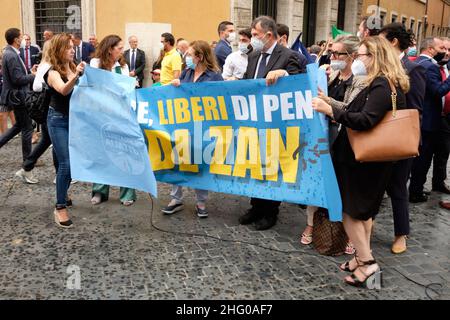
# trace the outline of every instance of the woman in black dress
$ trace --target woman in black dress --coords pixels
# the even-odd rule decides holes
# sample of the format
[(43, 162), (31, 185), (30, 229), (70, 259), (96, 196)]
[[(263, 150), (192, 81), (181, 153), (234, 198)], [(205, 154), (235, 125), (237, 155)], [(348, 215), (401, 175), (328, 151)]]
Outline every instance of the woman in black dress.
[[(372, 289), (376, 279), (380, 280), (381, 271), (372, 254), (370, 242), (373, 219), (378, 213), (394, 162), (361, 163), (356, 161), (346, 130), (341, 130), (333, 148), (334, 153), (333, 160), (342, 198), (344, 215), (343, 221), (345, 229), (357, 252), (355, 258), (343, 265), (340, 269), (354, 273), (345, 279), (346, 283), (355, 286), (365, 286), (369, 284)], [(409, 80), (398, 58), (397, 54), (386, 39), (379, 37), (371, 37), (362, 41), (358, 51), (357, 58), (352, 67), (354, 76), (366, 74), (368, 87), (361, 92), (349, 106), (346, 111), (329, 105), (321, 99), (315, 98), (312, 105), (316, 111), (326, 114), (345, 127), (361, 131), (369, 130), (377, 125), (392, 108), (390, 82), (396, 87), (398, 109), (406, 109), (406, 101), (405, 94), (409, 89)]]

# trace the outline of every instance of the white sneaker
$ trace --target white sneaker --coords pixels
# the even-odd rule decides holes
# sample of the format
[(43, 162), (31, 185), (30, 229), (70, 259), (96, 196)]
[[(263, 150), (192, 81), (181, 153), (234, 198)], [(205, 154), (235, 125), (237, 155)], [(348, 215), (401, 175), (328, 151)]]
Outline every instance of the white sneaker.
[(22, 169), (17, 172), (16, 173), (15, 175), (23, 180), (25, 183), (30, 184), (38, 184), (39, 182), (40, 181), (35, 178), (34, 178), (31, 172), (27, 172), (23, 169)]

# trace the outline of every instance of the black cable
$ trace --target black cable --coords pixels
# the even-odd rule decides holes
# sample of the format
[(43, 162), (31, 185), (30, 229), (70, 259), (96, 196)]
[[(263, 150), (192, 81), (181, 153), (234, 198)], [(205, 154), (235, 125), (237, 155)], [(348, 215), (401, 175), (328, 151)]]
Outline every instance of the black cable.
[[(167, 234), (183, 235), (193, 237), (204, 237), (213, 239), (224, 242), (228, 242), (244, 244), (253, 246), (275, 252), (287, 254), (298, 253), (304, 254), (329, 261), (330, 261), (334, 264), (338, 264), (337, 261), (324, 256), (302, 250), (298, 250), (286, 251), (268, 247), (246, 241), (227, 239), (212, 236), (205, 234), (190, 233), (186, 232), (178, 231), (172, 231), (163, 229), (155, 225), (153, 220), (154, 206), (153, 198), (151, 194), (149, 194), (151, 201), (151, 208), (150, 219), (151, 225), (154, 229)], [(415, 284), (425, 288), (425, 295), (431, 300), (435, 300), (429, 295), (428, 291), (431, 290), (439, 296), (442, 293), (430, 287), (435, 286), (439, 286), (441, 290), (443, 286), (441, 283), (432, 283), (425, 285), (418, 282), (410, 278), (395, 268), (392, 268), (396, 271), (406, 279), (411, 282)]]

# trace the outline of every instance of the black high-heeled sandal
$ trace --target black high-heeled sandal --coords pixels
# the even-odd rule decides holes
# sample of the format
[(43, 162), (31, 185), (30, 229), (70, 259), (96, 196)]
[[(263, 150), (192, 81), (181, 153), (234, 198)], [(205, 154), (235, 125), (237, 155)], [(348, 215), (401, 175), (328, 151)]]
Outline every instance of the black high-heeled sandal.
[(341, 264), (339, 267), (339, 269), (342, 271), (352, 273), (359, 267), (359, 263), (358, 258), (355, 252), (354, 256), (355, 262), (356, 260), (357, 266), (353, 269), (351, 271), (350, 267), (350, 263), (353, 259), (349, 261), (348, 261), (344, 264), (344, 268), (343, 269)]
[[(345, 283), (354, 287), (372, 289), (380, 290), (382, 285), (382, 271), (378, 265), (378, 268), (370, 274), (368, 275), (361, 270), (361, 272), (366, 278), (362, 281), (358, 279), (353, 272), (350, 277), (351, 277), (352, 281), (348, 281), (347, 279), (344, 279)], [(364, 266), (372, 266), (378, 263), (374, 260), (369, 261), (360, 263), (357, 269), (358, 269)]]

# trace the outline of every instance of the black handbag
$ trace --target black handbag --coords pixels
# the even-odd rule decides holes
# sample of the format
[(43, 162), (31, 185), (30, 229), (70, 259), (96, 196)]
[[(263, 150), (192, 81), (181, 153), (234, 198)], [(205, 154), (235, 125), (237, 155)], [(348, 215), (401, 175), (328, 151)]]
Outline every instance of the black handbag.
[(7, 101), (8, 106), (14, 108), (12, 109), (17, 108), (24, 107), (25, 101), (25, 94), (22, 90), (16, 89), (12, 89), (8, 91), (6, 102)]
[(25, 104), (29, 115), (32, 120), (39, 124), (46, 123), (49, 106), (50, 100), (50, 96), (48, 88), (44, 83), (43, 87), (41, 92), (33, 92), (35, 91), (30, 92), (26, 95)]

